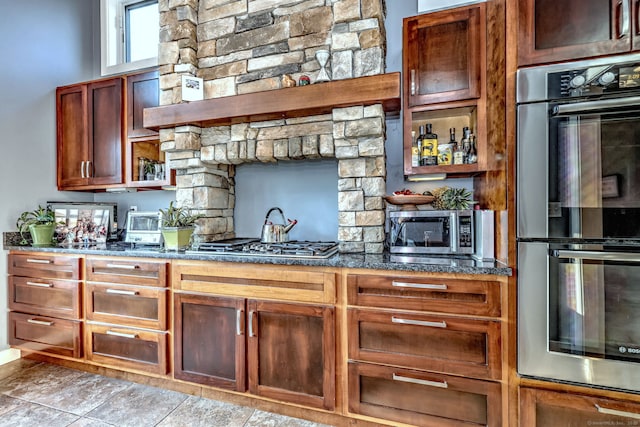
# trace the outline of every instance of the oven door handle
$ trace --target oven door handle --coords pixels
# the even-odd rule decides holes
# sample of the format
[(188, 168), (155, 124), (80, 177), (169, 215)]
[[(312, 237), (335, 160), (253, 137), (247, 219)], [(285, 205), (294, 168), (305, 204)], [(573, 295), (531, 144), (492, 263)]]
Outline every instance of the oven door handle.
[(640, 253), (610, 252), (588, 251), (557, 250), (551, 250), (550, 255), (554, 257), (568, 259), (587, 259), (611, 261), (636, 262), (640, 262)]
[(563, 104), (555, 105), (552, 109), (552, 115), (556, 116), (571, 113), (587, 112), (591, 111), (600, 110), (607, 108), (628, 107), (632, 106), (637, 107), (640, 102), (640, 96), (635, 96), (631, 97), (622, 98), (580, 102), (571, 104)]

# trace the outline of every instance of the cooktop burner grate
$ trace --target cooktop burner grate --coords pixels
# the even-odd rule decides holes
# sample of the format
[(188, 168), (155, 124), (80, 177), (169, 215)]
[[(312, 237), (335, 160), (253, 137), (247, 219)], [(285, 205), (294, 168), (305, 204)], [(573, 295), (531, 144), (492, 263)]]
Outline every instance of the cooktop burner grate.
[(215, 253), (216, 255), (259, 256), (285, 257), (321, 259), (328, 258), (337, 253), (338, 249), (338, 242), (314, 241), (295, 241), (276, 243), (262, 243), (258, 238), (236, 238), (221, 241), (201, 243), (197, 249), (186, 251), (192, 254)]

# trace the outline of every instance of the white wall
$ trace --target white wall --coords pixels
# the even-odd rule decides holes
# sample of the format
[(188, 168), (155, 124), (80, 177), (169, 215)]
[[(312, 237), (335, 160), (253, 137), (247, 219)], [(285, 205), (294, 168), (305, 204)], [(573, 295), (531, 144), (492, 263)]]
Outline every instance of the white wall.
[[(3, 207), (0, 211), (0, 231), (15, 231), (15, 221), (21, 212), (32, 209), (48, 200), (92, 200), (92, 194), (59, 193), (56, 189), (56, 169), (55, 87), (94, 78), (99, 70), (95, 56), (94, 30), (97, 26), (98, 0), (23, 0), (19, 2), (8, 0), (0, 0), (0, 8), (2, 15), (0, 27), (0, 56), (2, 60), (0, 72), (0, 134), (2, 138), (0, 153), (3, 165), (0, 169), (0, 191)], [(0, 350), (7, 348), (7, 317), (3, 313), (0, 318)], [(0, 314), (7, 311), (7, 293), (5, 285), (0, 292)], [(0, 277), (5, 278), (7, 273), (6, 258), (3, 254), (0, 258)]]

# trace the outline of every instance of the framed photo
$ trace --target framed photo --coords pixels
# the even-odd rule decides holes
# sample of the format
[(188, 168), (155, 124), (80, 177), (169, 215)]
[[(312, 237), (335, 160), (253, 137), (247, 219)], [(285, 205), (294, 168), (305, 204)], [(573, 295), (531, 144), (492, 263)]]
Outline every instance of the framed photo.
[(201, 78), (184, 75), (182, 75), (182, 101), (196, 101), (203, 100), (203, 79)]
[(51, 204), (57, 224), (55, 234), (57, 243), (61, 245), (80, 245), (106, 243), (109, 239), (112, 226), (113, 207), (105, 204), (104, 206), (99, 205), (81, 204)]

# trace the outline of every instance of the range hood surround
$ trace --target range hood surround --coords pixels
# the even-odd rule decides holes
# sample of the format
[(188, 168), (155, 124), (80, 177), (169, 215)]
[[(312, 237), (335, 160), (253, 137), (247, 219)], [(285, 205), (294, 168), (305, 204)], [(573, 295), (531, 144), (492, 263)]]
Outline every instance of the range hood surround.
[[(282, 88), (281, 75), (289, 73), (296, 81), (302, 73), (310, 76), (313, 83), (319, 67), (314, 55), (317, 50), (325, 49), (331, 52), (331, 69), (334, 82), (317, 85), (332, 85), (341, 80), (367, 81), (361, 77), (382, 74), (384, 69), (384, 2), (380, 0), (244, 0), (240, 1), (206, 0), (174, 0), (160, 2), (161, 22), (160, 70), (161, 80), (161, 108), (181, 103), (181, 74), (194, 75), (204, 78), (205, 101), (226, 98), (232, 102), (251, 100), (251, 95), (264, 96), (265, 92), (310, 94), (311, 88)], [(161, 143), (171, 169), (176, 170), (177, 204), (191, 206), (204, 214), (196, 233), (203, 242), (234, 237), (233, 212), (235, 201), (235, 166), (247, 162), (297, 161), (333, 157), (338, 161), (338, 240), (341, 252), (381, 253), (383, 249), (385, 212), (383, 197), (386, 193), (385, 146), (385, 104), (366, 101), (359, 105), (339, 106), (328, 113), (307, 115), (313, 111), (294, 114), (282, 113), (282, 117), (229, 117), (228, 122), (180, 123), (175, 127), (159, 126)]]

